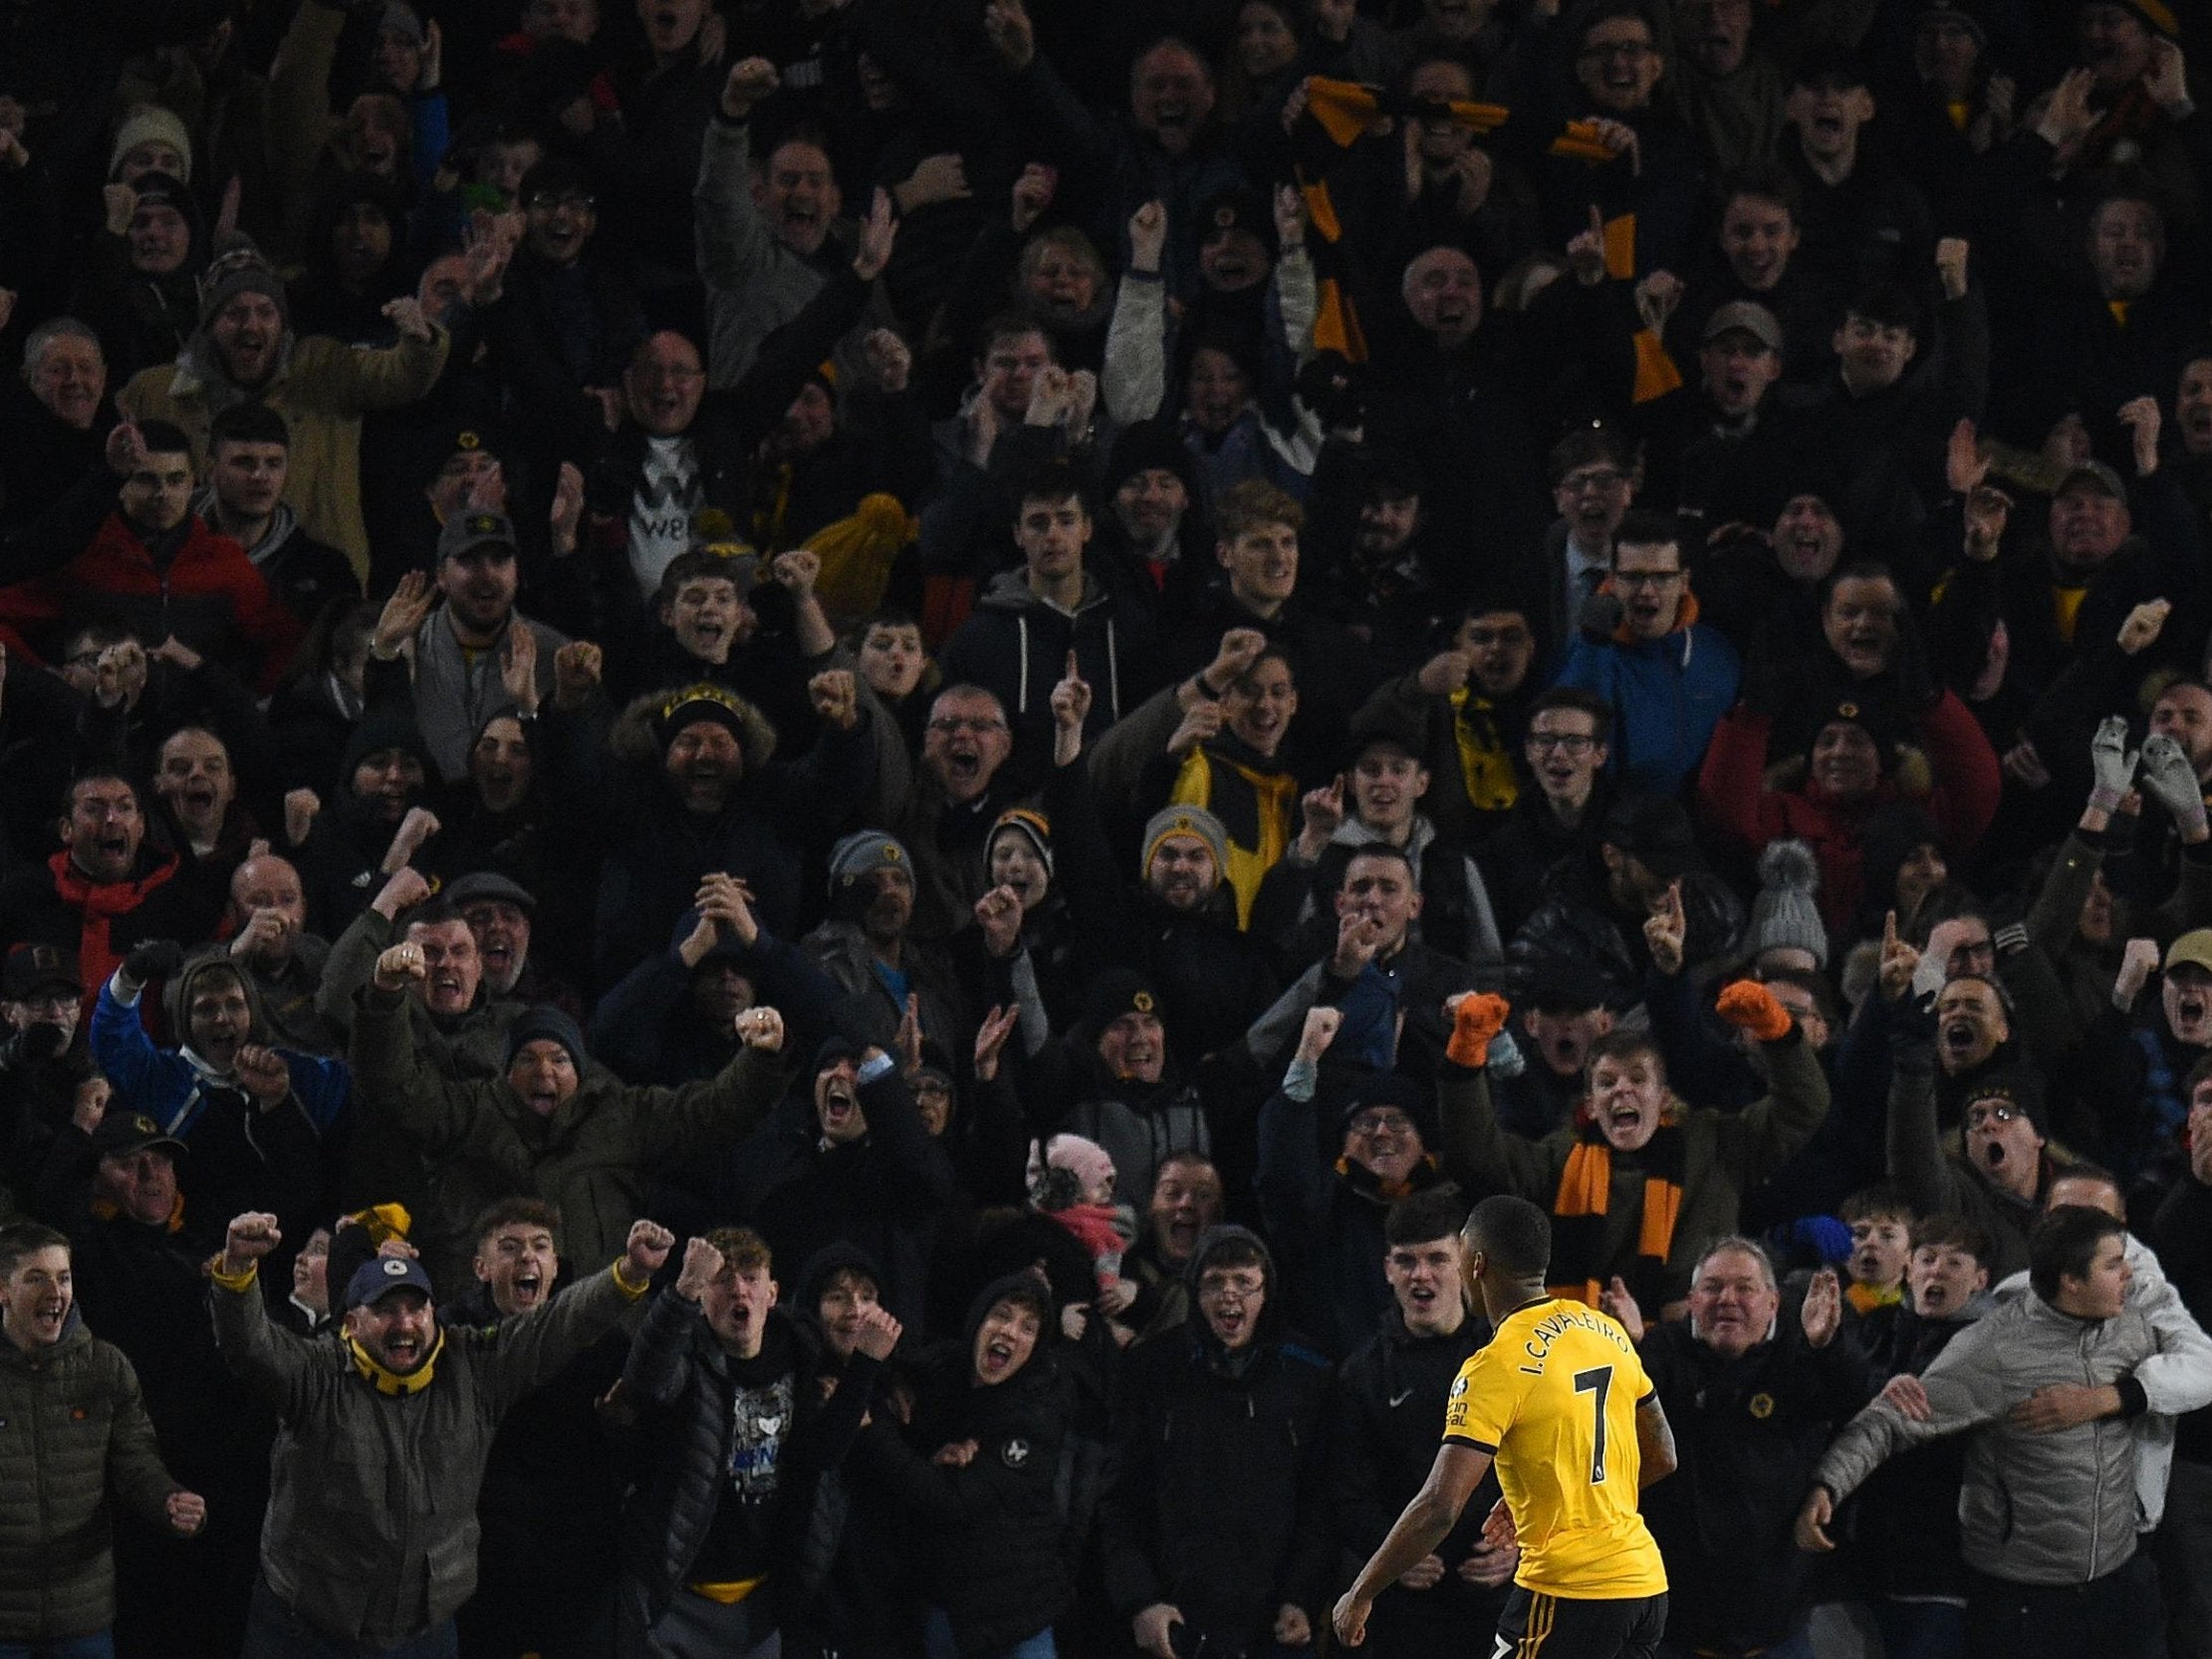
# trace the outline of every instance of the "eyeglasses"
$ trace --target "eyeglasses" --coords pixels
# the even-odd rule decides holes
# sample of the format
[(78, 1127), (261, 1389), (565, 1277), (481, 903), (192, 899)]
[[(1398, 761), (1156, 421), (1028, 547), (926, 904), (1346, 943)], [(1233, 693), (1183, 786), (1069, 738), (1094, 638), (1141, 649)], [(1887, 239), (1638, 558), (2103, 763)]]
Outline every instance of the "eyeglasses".
[(1591, 735), (1533, 732), (1527, 735), (1525, 746), (1530, 753), (1540, 754), (1556, 751), (1579, 757), (1589, 753), (1596, 747), (1596, 739)]
[(1411, 1132), (1415, 1126), (1412, 1118), (1402, 1111), (1383, 1109), (1360, 1112), (1350, 1124), (1351, 1132), (1364, 1137), (1382, 1133), (1403, 1134)]
[(1196, 1293), (1201, 1301), (1246, 1300), (1265, 1291), (1265, 1276), (1256, 1270), (1227, 1275), (1207, 1274), (1201, 1277)]
[(1679, 569), (1667, 571), (1613, 571), (1611, 580), (1616, 588), (1660, 588), (1682, 580), (1686, 573)]
[(939, 717), (928, 722), (927, 731), (946, 736), (957, 735), (964, 732), (979, 735), (1007, 731), (1004, 720), (988, 717)]
[(1990, 1122), (2006, 1124), (2026, 1118), (2028, 1114), (2023, 1108), (2012, 1104), (1995, 1104), (1972, 1108), (1966, 1114), (1966, 1125), (1971, 1128)]

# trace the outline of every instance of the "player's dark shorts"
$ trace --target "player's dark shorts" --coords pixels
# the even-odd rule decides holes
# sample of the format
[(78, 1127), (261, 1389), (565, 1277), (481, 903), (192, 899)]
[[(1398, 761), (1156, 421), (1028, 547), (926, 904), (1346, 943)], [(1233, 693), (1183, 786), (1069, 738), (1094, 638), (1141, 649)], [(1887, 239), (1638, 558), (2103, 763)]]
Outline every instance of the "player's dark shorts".
[(1497, 1626), (1496, 1645), (1491, 1659), (1652, 1659), (1667, 1622), (1666, 1594), (1618, 1599), (1574, 1599), (1534, 1592), (1516, 1585)]

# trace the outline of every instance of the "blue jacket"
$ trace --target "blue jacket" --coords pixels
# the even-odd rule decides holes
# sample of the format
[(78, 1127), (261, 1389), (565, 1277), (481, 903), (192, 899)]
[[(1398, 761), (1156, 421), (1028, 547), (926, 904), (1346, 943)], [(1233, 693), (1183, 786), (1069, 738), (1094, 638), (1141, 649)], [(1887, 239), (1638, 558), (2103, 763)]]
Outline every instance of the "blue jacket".
[[(209, 1068), (187, 1048), (157, 1049), (140, 1023), (136, 998), (126, 1004), (117, 997), (112, 979), (103, 986), (93, 1012), (89, 1043), (94, 1059), (115, 1087), (119, 1106), (153, 1118), (164, 1132), (190, 1144), (191, 1131), (205, 1110), (210, 1088), (237, 1092), (235, 1084)], [(319, 1133), (328, 1133), (350, 1101), (351, 1073), (345, 1062), (280, 1050), (291, 1074), (294, 1095), (303, 1113)], [(190, 964), (170, 982), (173, 988), (188, 984), (208, 959)], [(178, 1016), (184, 999), (180, 992), (166, 998)], [(255, 1030), (267, 1030), (255, 1002)], [(250, 980), (245, 980), (249, 1001), (255, 998)]]
[(1615, 724), (1610, 763), (1614, 779), (1626, 790), (1675, 797), (1698, 768), (1720, 718), (1736, 702), (1741, 662), (1735, 647), (1713, 627), (1693, 621), (1657, 640), (1597, 643), (1579, 636), (1572, 645), (1557, 683), (1589, 690), (1610, 704)]

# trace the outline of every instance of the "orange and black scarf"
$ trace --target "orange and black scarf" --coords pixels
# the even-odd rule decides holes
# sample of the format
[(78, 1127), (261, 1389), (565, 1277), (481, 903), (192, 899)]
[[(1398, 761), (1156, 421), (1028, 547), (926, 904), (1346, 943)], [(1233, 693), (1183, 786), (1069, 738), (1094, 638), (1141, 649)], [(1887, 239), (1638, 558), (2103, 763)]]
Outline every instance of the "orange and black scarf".
[[(1612, 1151), (1587, 1109), (1578, 1118), (1578, 1139), (1566, 1163), (1552, 1207), (1554, 1243), (1548, 1289), (1553, 1296), (1598, 1305), (1607, 1264), (1598, 1258), (1611, 1189)], [(1623, 1276), (1640, 1305), (1654, 1309), (1665, 1301), (1663, 1275), (1681, 1210), (1685, 1167), (1685, 1137), (1676, 1111), (1670, 1106), (1654, 1136), (1639, 1155), (1645, 1173), (1634, 1268)]]

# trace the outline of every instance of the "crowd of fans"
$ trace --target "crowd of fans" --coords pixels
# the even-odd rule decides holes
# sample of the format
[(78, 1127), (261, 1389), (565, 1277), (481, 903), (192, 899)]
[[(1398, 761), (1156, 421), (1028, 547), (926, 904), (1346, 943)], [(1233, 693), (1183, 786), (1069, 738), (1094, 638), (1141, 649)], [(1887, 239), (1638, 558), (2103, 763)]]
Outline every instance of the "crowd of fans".
[[(2199, 107), (2206, 16), (2180, 0), (0, 0), (0, 1657), (111, 1655), (1265, 1659), (1313, 1648), (1333, 1600), (1424, 1478), (1453, 1376), (1490, 1330), (1463, 1288), (1462, 1218), (1498, 1191), (1550, 1210), (1553, 1284), (1629, 1328), (1679, 1439), (1680, 1471), (1648, 1491), (1676, 1656), (2212, 1655), (2212, 114)], [(1482, 1529), (1494, 1492), (1373, 1609), (1381, 1659), (1487, 1654), (1518, 1550)]]

